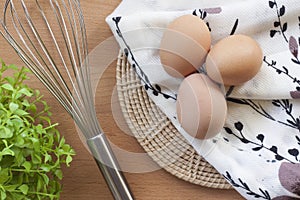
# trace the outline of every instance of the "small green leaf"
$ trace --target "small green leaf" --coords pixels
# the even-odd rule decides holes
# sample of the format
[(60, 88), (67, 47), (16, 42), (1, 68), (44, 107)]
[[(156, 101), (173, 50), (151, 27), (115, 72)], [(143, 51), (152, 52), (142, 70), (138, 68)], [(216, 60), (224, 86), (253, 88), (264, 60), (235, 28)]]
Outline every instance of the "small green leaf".
[[(49, 117), (45, 116), (41, 116), (40, 119), (45, 121), (49, 124), (51, 124), (51, 119)], [(47, 129), (48, 129), (48, 128), (47, 127)]]
[(26, 154), (22, 148), (14, 148), (15, 158), (14, 156), (14, 161), (18, 167), (19, 166), (20, 166), (25, 162), (26, 158), (23, 157), (27, 155)]
[(25, 169), (27, 173), (30, 172), (32, 166), (30, 162), (27, 161), (22, 164), (22, 165)]
[(16, 139), (16, 141), (15, 145), (21, 147), (23, 146), (25, 142), (23, 138), (20, 136), (19, 135)]
[(36, 153), (33, 153), (31, 156), (31, 160), (33, 164), (40, 164), (42, 161), (41, 157)]
[(13, 191), (17, 189), (16, 188), (20, 185), (17, 184), (13, 184), (15, 185), (6, 185), (4, 186), (5, 190), (9, 191)]
[(51, 133), (51, 135), (49, 135), (47, 139), (48, 139), (47, 142), (47, 143), (49, 146), (53, 146), (54, 142), (54, 137)]
[(30, 105), (29, 101), (26, 99), (24, 101), (23, 99), (22, 105), (26, 107), (29, 107)]
[(14, 156), (15, 155), (14, 151), (11, 150), (10, 147), (7, 147), (3, 149), (0, 153), (1, 156), (7, 156), (5, 155)]
[(7, 181), (8, 181), (10, 177), (9, 174), (8, 168), (4, 168), (6, 169), (1, 169), (0, 172), (0, 184), (2, 185)]
[(35, 96), (38, 96), (36, 97), (40, 96), (40, 91), (39, 90), (35, 90)]
[(61, 180), (63, 179), (63, 175), (62, 170), (59, 169), (55, 171), (55, 174), (58, 179)]
[(40, 168), (44, 171), (46, 172), (50, 172), (50, 171), (52, 167), (51, 166), (47, 164), (43, 164)]
[(12, 102), (9, 104), (9, 108), (12, 113), (14, 113), (19, 107), (19, 105), (13, 102)]
[(15, 79), (13, 77), (7, 76), (9, 77), (5, 77), (5, 79), (9, 84), (13, 85), (15, 83)]
[(6, 67), (8, 68), (6, 69), (10, 68), (8, 69), (14, 69), (12, 70), (18, 71), (19, 69), (16, 65), (12, 64)]
[(29, 106), (29, 110), (33, 112), (34, 113), (38, 112), (37, 111), (37, 108), (35, 104), (32, 104)]
[(13, 119), (11, 121), (11, 122), (13, 125), (15, 129), (18, 129), (15, 131), (19, 131), (20, 128), (25, 126), (24, 125), (22, 118), (21, 120), (20, 117), (16, 115), (12, 116)]
[(52, 161), (52, 157), (48, 154), (45, 154), (45, 160), (44, 158), (45, 161), (43, 162), (47, 163), (48, 161)]
[(32, 138), (34, 137), (30, 138), (30, 139), (32, 142), (32, 146), (36, 152), (39, 152), (40, 150), (40, 141), (36, 138)]
[(27, 199), (24, 194), (16, 193), (11, 193), (12, 199), (15, 200), (27, 200)]
[(33, 95), (31, 91), (27, 88), (22, 88), (22, 89), (17, 92), (24, 95), (25, 95), (29, 97), (31, 97)]
[(2, 142), (4, 143), (5, 147), (8, 147), (9, 146), (7, 140), (3, 139)]
[(44, 129), (42, 125), (40, 124), (36, 126), (36, 129), (37, 133), (41, 134), (44, 133), (45, 130)]
[(4, 83), (1, 87), (7, 90), (12, 91), (14, 90), (13, 86), (11, 84), (7, 83), (5, 85)]
[(69, 166), (70, 166), (70, 162), (71, 163), (73, 159), (72, 156), (68, 155), (66, 159), (66, 165)]
[(65, 143), (65, 139), (66, 138), (62, 137), (59, 144), (59, 147), (62, 147)]
[(24, 184), (22, 185), (18, 188), (24, 195), (27, 195), (29, 189), (28, 185)]
[(45, 174), (41, 174), (41, 175), (43, 179), (45, 184), (48, 185), (49, 183), (49, 177)]
[(69, 153), (71, 149), (70, 145), (66, 144), (65, 143), (62, 147), (62, 148), (65, 152)]
[(1, 191), (1, 200), (6, 200), (6, 198), (7, 196), (5, 191), (1, 190), (0, 193)]
[(0, 127), (0, 138), (4, 138), (3, 139), (7, 138), (11, 138), (13, 135), (13, 133), (9, 128), (5, 127), (1, 126), (3, 127)]
[(44, 184), (43, 183), (43, 178), (42, 177), (38, 177), (37, 182), (36, 189), (38, 192), (41, 191), (42, 188)]
[(15, 182), (19, 185), (21, 185), (23, 182), (24, 178), (24, 174), (21, 174), (16, 178), (17, 182)]
[(17, 109), (17, 111), (16, 109), (14, 113), (20, 116), (30, 115), (29, 114), (29, 113), (23, 110), (19, 109)]

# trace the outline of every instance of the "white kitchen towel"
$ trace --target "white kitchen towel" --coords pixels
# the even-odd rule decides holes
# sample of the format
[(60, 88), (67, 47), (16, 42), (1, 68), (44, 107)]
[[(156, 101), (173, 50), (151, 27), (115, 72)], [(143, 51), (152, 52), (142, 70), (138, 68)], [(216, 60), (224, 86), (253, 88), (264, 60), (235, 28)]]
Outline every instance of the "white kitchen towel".
[[(300, 0), (285, 0), (192, 0), (188, 1), (180, 0), (123, 0), (113, 13), (106, 18), (107, 22), (120, 46), (143, 83), (148, 94), (167, 116), (181, 133), (193, 146), (197, 152), (201, 155), (220, 172), (237, 191), (247, 199), (300, 199), (300, 60), (300, 56), (298, 51), (300, 43)], [(193, 14), (204, 20), (211, 31), (212, 45), (221, 39), (232, 34), (245, 34), (255, 39), (263, 49), (264, 57), (261, 70), (253, 79), (241, 86), (235, 87), (225, 87), (224, 92), (227, 98), (228, 106), (228, 114), (224, 128), (218, 135), (213, 138), (201, 141), (190, 137), (181, 127), (176, 118), (176, 95), (182, 79), (169, 76), (163, 69), (158, 54), (159, 45), (164, 30), (169, 23), (176, 18), (186, 14)]]

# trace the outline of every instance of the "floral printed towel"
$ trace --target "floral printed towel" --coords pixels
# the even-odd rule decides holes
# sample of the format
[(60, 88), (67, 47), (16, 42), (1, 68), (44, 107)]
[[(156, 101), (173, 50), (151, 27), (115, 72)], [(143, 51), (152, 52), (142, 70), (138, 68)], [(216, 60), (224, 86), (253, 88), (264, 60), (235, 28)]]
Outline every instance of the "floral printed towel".
[[(196, 150), (201, 155), (220, 172), (237, 191), (247, 199), (300, 199), (300, 57), (299, 53), (300, 37), (300, 0), (285, 0), (192, 0), (188, 1), (180, 0), (124, 0), (112, 14), (107, 17), (107, 21), (115, 37), (142, 81), (149, 95)], [(228, 116), (224, 128), (218, 135), (211, 139), (202, 141), (190, 137), (180, 126), (176, 118), (175, 104), (177, 91), (182, 79), (174, 78), (165, 73), (161, 65), (158, 54), (158, 49), (164, 28), (174, 19), (185, 14), (194, 14), (205, 21), (211, 32), (213, 44), (228, 35), (241, 33), (252, 37), (260, 43), (264, 54), (263, 65), (256, 77), (239, 87), (225, 87), (224, 91), (228, 101)]]

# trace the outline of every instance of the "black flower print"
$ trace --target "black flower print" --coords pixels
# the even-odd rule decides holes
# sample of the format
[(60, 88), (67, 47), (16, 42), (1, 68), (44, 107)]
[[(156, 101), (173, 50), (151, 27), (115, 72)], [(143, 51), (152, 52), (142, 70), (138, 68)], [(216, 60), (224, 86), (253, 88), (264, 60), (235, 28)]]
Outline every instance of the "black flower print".
[(263, 188), (258, 188), (259, 192), (258, 191), (256, 192), (251, 189), (246, 182), (242, 181), (241, 178), (238, 178), (238, 181), (235, 181), (232, 177), (228, 171), (226, 171), (226, 174), (223, 174), (224, 178), (234, 187), (239, 188), (245, 190), (247, 195), (252, 196), (254, 198), (258, 199), (258, 198), (262, 199), (271, 200), (271, 198), (269, 192), (266, 190), (261, 189)]
[(284, 38), (285, 41), (288, 42), (287, 38), (285, 34), (285, 31), (286, 33), (288, 27), (288, 23), (286, 22), (282, 22), (282, 17), (285, 15), (286, 11), (285, 7), (284, 5), (280, 6), (277, 4), (276, 0), (273, 0), (269, 1), (269, 7), (276, 10), (277, 15), (277, 19), (274, 23), (274, 27), (275, 29), (270, 30), (270, 37), (272, 37), (272, 38), (277, 34), (281, 34)]
[(244, 128), (244, 126), (242, 122), (238, 121), (239, 122), (234, 123), (234, 126), (235, 130), (232, 129), (228, 127), (224, 127), (225, 132), (228, 134), (233, 136), (242, 142), (242, 144), (248, 145), (252, 145), (251, 149), (256, 152), (263, 150), (268, 151), (274, 154), (274, 159), (272, 160), (267, 160), (267, 162), (286, 161), (290, 163), (294, 163), (299, 162), (298, 155), (299, 157), (299, 150), (296, 148), (292, 148), (287, 150), (287, 153), (292, 157), (290, 158), (282, 155), (279, 150), (279, 147), (275, 145), (270, 146), (266, 146), (264, 143), (265, 139), (265, 135), (262, 133), (257, 134), (256, 139), (256, 141), (250, 139), (246, 137), (245, 136), (243, 132)]

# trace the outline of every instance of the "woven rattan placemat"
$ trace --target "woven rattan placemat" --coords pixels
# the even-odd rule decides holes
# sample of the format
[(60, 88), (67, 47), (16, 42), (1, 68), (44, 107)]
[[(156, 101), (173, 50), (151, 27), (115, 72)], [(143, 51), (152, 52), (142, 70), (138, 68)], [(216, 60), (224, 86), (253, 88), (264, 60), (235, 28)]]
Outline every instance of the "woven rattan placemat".
[(118, 95), (122, 111), (128, 126), (139, 143), (153, 160), (162, 168), (179, 178), (189, 182), (203, 186), (214, 188), (229, 189), (231, 187), (221, 175), (206, 161), (200, 156), (197, 153), (191, 145), (190, 146), (183, 137), (172, 124), (165, 114), (160, 110), (148, 96), (134, 70), (127, 61), (126, 56), (120, 51), (117, 64), (117, 87)]

